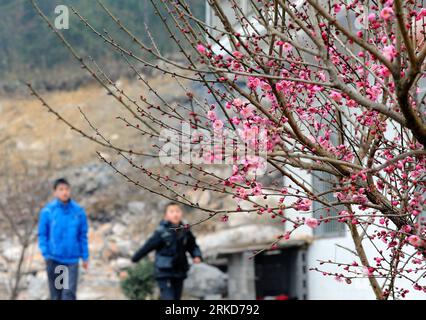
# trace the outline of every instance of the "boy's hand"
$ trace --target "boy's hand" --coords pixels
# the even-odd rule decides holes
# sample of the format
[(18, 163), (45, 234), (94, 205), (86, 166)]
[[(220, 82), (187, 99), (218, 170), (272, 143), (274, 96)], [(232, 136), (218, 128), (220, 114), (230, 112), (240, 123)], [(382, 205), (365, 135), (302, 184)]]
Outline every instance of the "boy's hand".
[(83, 269), (87, 271), (89, 267), (89, 262), (87, 261), (83, 261), (83, 265), (82, 263)]
[(201, 258), (199, 257), (195, 257), (194, 259), (193, 257), (193, 262), (194, 264), (198, 264), (201, 263)]

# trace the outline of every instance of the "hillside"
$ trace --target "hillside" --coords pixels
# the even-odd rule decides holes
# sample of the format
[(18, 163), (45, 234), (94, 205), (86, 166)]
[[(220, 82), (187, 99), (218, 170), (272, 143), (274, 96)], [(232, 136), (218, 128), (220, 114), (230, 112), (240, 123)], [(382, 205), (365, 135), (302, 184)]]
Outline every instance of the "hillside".
[[(78, 70), (78, 65), (63, 46), (36, 13), (28, 0), (0, 0), (0, 71), (2, 78), (0, 82), (0, 89), (7, 93), (21, 89), (24, 81), (32, 80), (39, 87), (48, 87), (53, 86), (58, 82), (64, 83), (64, 87), (72, 85), (63, 81), (71, 82), (82, 77)], [(59, 2), (51, 0), (38, 1), (39, 6), (52, 21), (55, 17), (54, 9), (58, 4), (70, 6), (70, 29), (62, 31), (64, 35), (71, 44), (75, 46), (83, 57), (91, 57), (107, 65), (117, 73), (122, 72), (123, 66), (118, 55), (90, 32), (86, 28), (72, 12), (71, 7), (75, 9), (100, 31), (107, 30), (113, 38), (123, 40), (124, 38), (113, 21), (95, 1), (79, 0), (63, 0)], [(158, 40), (157, 46), (164, 53), (172, 53), (175, 49), (170, 43), (169, 38), (158, 36), (164, 34), (165, 30), (150, 0), (127, 0), (123, 1), (105, 0), (102, 2), (133, 32), (143, 41), (149, 41), (149, 37), (145, 27), (148, 27), (153, 37)], [(199, 17), (203, 18), (205, 5), (203, 0), (190, 0), (193, 12)], [(156, 0), (155, 2), (161, 9), (161, 2)], [(127, 48), (131, 47), (131, 43), (125, 42)]]

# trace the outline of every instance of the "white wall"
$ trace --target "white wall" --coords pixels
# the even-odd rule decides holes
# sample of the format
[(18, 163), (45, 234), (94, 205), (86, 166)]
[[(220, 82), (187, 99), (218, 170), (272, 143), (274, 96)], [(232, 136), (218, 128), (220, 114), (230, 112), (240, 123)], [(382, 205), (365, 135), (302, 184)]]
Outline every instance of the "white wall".
[[(346, 300), (359, 299), (375, 299), (374, 294), (369, 286), (368, 279), (356, 279), (349, 285), (345, 282), (338, 282), (331, 276), (324, 276), (320, 273), (316, 271), (308, 271), (308, 300), (319, 300), (342, 299)], [(350, 252), (336, 246), (336, 243), (343, 246), (354, 248), (351, 237), (347, 235), (345, 237), (331, 238), (325, 238), (314, 240), (313, 244), (309, 246), (307, 253), (307, 264), (308, 270), (313, 267), (317, 267), (323, 270), (331, 271), (342, 272), (342, 269), (329, 265), (320, 266), (318, 260), (329, 260), (343, 262), (348, 262), (356, 260)]]
[[(355, 300), (376, 299), (367, 279), (353, 279), (352, 284), (348, 284), (344, 281), (339, 283), (333, 276), (324, 276), (320, 273), (316, 271), (308, 271), (308, 300), (330, 300), (334, 299), (351, 300)], [(352, 249), (354, 249), (353, 241), (348, 231), (344, 237), (322, 238), (316, 239), (309, 247), (307, 251), (307, 265), (308, 269), (312, 267), (319, 267), (321, 270), (330, 271), (336, 270), (336, 272), (342, 273), (342, 267), (339, 268), (335, 266), (327, 265), (320, 266), (318, 260), (328, 260), (351, 263), (353, 261), (360, 261), (354, 255), (342, 248), (337, 247), (336, 244)], [(405, 299), (422, 300), (426, 299), (426, 294), (420, 291), (415, 291), (410, 283), (404, 279), (396, 279), (396, 286), (408, 289), (410, 292)], [(363, 242), (365, 247), (366, 253), (371, 265), (374, 266), (373, 257), (377, 256), (376, 250), (367, 242)], [(380, 245), (376, 241), (375, 245)], [(411, 267), (408, 264), (407, 268)]]

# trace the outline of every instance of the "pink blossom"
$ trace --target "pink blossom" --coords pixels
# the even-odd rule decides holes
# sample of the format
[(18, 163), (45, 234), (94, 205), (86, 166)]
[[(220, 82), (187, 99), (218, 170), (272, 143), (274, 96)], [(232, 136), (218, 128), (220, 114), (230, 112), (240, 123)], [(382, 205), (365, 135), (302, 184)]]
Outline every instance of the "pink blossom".
[(412, 229), (410, 225), (406, 225), (402, 227), (401, 230), (403, 232), (407, 233), (411, 232)]
[(363, 267), (363, 271), (364, 275), (369, 277), (373, 276), (373, 274), (375, 270), (373, 267)]
[(201, 44), (198, 44), (197, 47), (198, 52), (203, 55), (206, 55), (207, 54), (207, 50), (205, 46)]
[(259, 133), (259, 128), (256, 126), (252, 126), (254, 127), (245, 127), (242, 129), (238, 129), (239, 134), (241, 138), (244, 142), (250, 143), (255, 142), (255, 141), (258, 137)]
[(322, 71), (318, 72), (318, 74), (319, 78), (323, 81), (326, 81), (327, 77), (325, 72), (323, 71)]
[(234, 53), (233, 51), (233, 56), (237, 59), (242, 59), (244, 57), (243, 53), (239, 52), (240, 51), (235, 51)]
[(376, 15), (374, 13), (370, 13), (368, 16), (368, 21), (370, 22), (374, 22), (376, 19)]
[(394, 17), (394, 12), (392, 8), (390, 7), (384, 7), (380, 13), (380, 17), (384, 20), (389, 20)]
[(266, 160), (263, 158), (258, 156), (248, 155), (241, 161), (247, 171), (248, 174), (255, 174), (258, 170), (261, 171), (265, 170), (266, 166)]
[(242, 108), (240, 114), (241, 112), (241, 114), (244, 118), (248, 118), (253, 116), (254, 115), (253, 112), (252, 108), (250, 106), (246, 106)]
[(217, 119), (217, 116), (215, 112), (210, 110), (210, 111), (207, 112), (207, 116), (209, 120), (214, 121)]
[(232, 119), (231, 117), (231, 122), (235, 125), (239, 125), (240, 123), (240, 119), (237, 117), (233, 117)]
[(357, 106), (357, 102), (354, 100), (350, 99), (346, 101), (348, 102), (346, 103), (349, 108), (353, 108)]
[(418, 291), (422, 291), (422, 286), (421, 286), (417, 283), (416, 282), (413, 286), (414, 290)]
[(305, 220), (305, 224), (309, 227), (313, 229), (317, 228), (319, 225), (319, 221), (315, 218), (310, 217)]
[(341, 6), (340, 4), (335, 4), (334, 7), (334, 11), (336, 14), (340, 12), (342, 7)]
[(379, 72), (380, 75), (384, 77), (390, 77), (391, 73), (389, 69), (385, 66), (381, 66)]
[(417, 216), (421, 214), (421, 211), (417, 210), (414, 210), (411, 212), (413, 216)]
[(383, 54), (387, 59), (392, 61), (395, 58), (397, 54), (397, 52), (394, 46), (392, 45), (388, 45), (390, 46), (385, 46), (383, 49)]
[(309, 211), (311, 207), (312, 203), (313, 202), (309, 199), (303, 198), (305, 199), (299, 199), (295, 204), (295, 209), (299, 211)]
[(250, 89), (255, 90), (261, 85), (261, 80), (259, 78), (253, 77), (249, 77), (248, 80), (248, 84), (247, 84)]
[(263, 193), (261, 185), (258, 183), (257, 182), (254, 188), (252, 188), (252, 194), (255, 195), (262, 195)]
[(271, 91), (271, 85), (270, 87), (269, 83), (265, 82), (261, 82), (261, 87), (263, 91), (267, 92)]
[(417, 13), (416, 21), (418, 21), (425, 17), (426, 17), (426, 8), (422, 8), (418, 14)]
[(355, 194), (352, 196), (352, 200), (355, 202), (362, 204), (363, 204), (367, 203), (368, 199), (367, 198), (364, 194), (362, 194), (358, 193), (360, 194)]
[(337, 102), (340, 102), (342, 99), (343, 98), (341, 93), (336, 91), (332, 91), (330, 94), (330, 98)]
[(416, 247), (421, 246), (423, 241), (421, 240), (419, 236), (415, 235), (410, 235), (412, 236), (409, 236), (407, 240), (412, 246)]
[(244, 180), (242, 176), (238, 174), (236, 175), (234, 175), (229, 178), (228, 181), (232, 183), (238, 183), (243, 181)]
[(284, 81), (285, 80), (281, 81), (280, 80), (277, 84), (276, 82), (276, 88), (279, 92), (280, 91), (290, 90), (292, 85), (292, 82), (288, 81)]
[(337, 220), (340, 222), (348, 221), (350, 219), (350, 215), (348, 211), (344, 210), (340, 212), (339, 211), (339, 216), (342, 217)]
[(248, 197), (247, 190), (243, 188), (239, 187), (238, 189), (237, 187), (237, 191), (236, 189), (238, 197), (242, 199), (246, 199)]
[(220, 120), (218, 119), (214, 121), (213, 126), (214, 130), (216, 131), (220, 131), (223, 127), (223, 122)]
[(232, 103), (234, 106), (239, 107), (243, 106), (244, 102), (242, 99), (238, 98), (237, 98), (233, 100)]
[(293, 48), (291, 44), (286, 42), (284, 43), (283, 43), (282, 47), (284, 52), (288, 52), (292, 50)]

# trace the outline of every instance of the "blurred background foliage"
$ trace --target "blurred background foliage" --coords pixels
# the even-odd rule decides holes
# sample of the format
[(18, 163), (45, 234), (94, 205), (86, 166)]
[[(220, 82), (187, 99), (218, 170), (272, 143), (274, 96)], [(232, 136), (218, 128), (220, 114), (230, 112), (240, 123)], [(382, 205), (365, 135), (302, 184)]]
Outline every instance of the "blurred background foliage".
[[(75, 68), (75, 62), (65, 48), (36, 13), (28, 0), (0, 0), (0, 72), (2, 76), (2, 81), (20, 79), (30, 80), (48, 72), (55, 73), (58, 68), (63, 72)], [(147, 25), (153, 38), (157, 40), (158, 48), (165, 54), (173, 53), (176, 48), (172, 46), (169, 37), (164, 37), (165, 29), (150, 0), (103, 0), (103, 2), (123, 23), (127, 27), (144, 42), (149, 43), (149, 37), (146, 27)], [(128, 48), (132, 46), (130, 39), (125, 38), (117, 26), (98, 4), (95, 0), (39, 0), (38, 4), (45, 14), (53, 21), (56, 16), (54, 10), (57, 5), (66, 5), (74, 8), (96, 28), (100, 31), (106, 30), (116, 40)], [(70, 29), (62, 30), (64, 35), (83, 57), (90, 56), (102, 63), (111, 64), (119, 63), (120, 59), (119, 54), (87, 29), (72, 12), (70, 8)], [(197, 0), (188, 0), (194, 14), (200, 18), (204, 18), (205, 1)], [(161, 0), (153, 0), (161, 8)], [(173, 21), (166, 22), (173, 28)]]
[(148, 259), (144, 259), (139, 263), (135, 265), (127, 271), (127, 277), (121, 281), (121, 287), (124, 293), (129, 299), (134, 300), (144, 300), (150, 297), (152, 298), (154, 291), (155, 282), (154, 277), (154, 264), (150, 261)]

